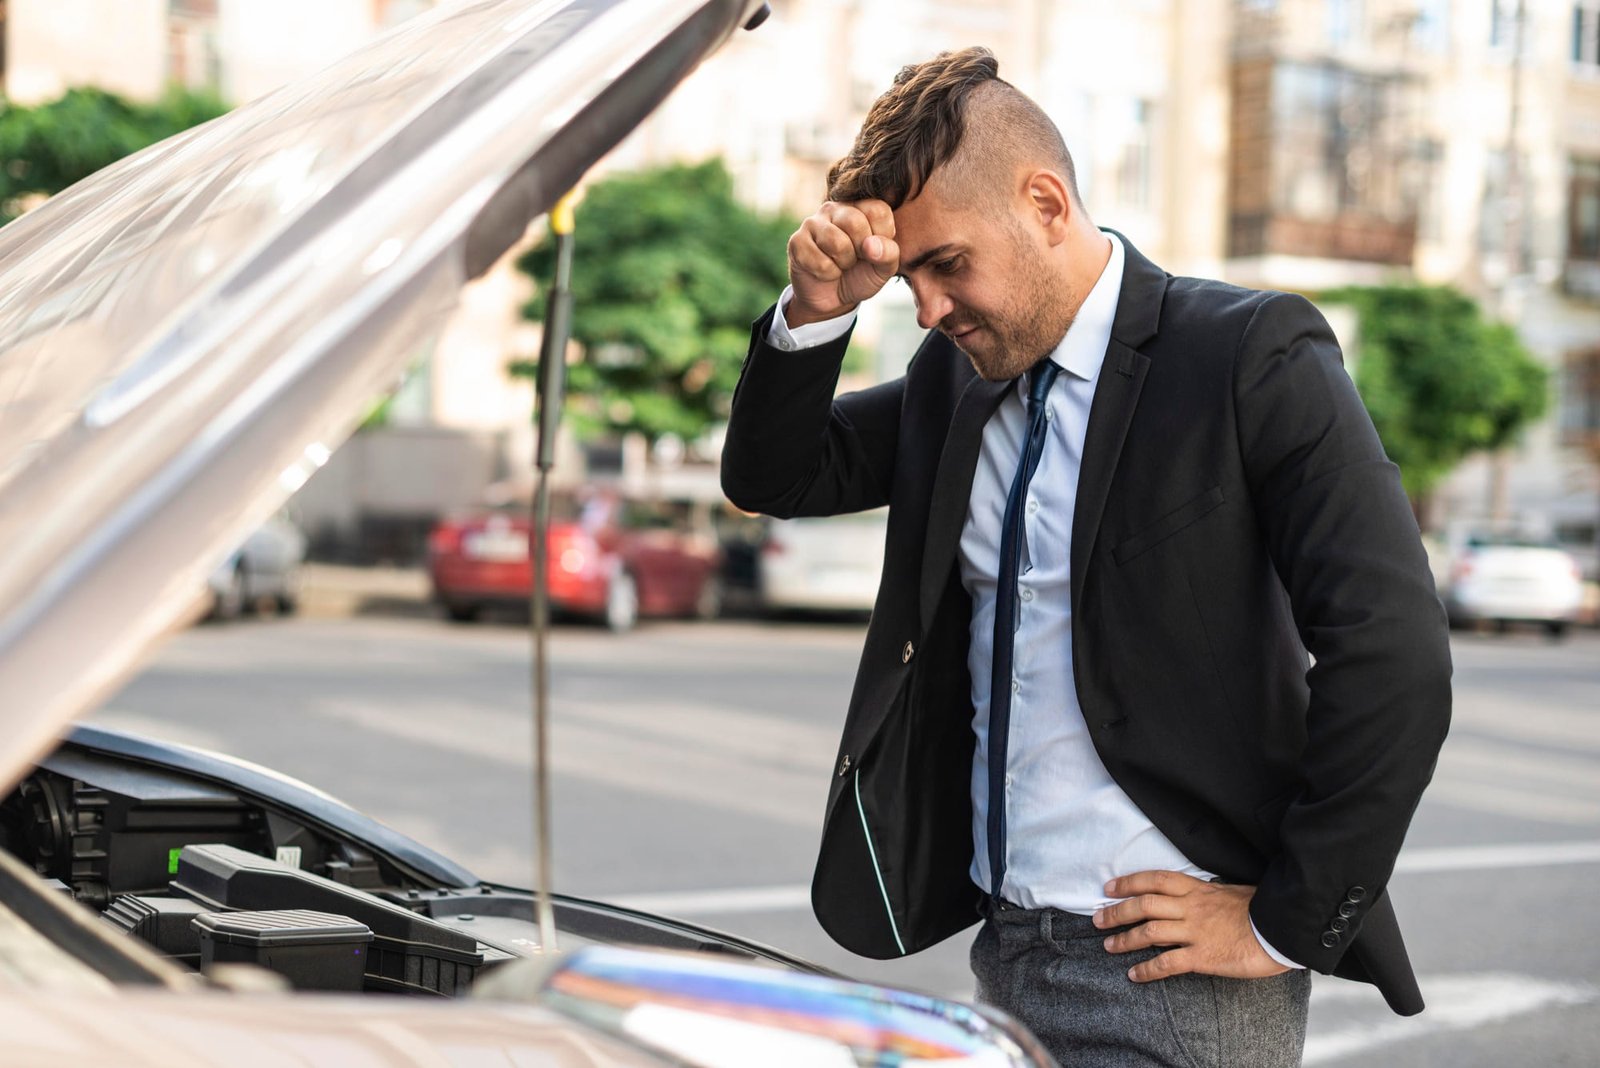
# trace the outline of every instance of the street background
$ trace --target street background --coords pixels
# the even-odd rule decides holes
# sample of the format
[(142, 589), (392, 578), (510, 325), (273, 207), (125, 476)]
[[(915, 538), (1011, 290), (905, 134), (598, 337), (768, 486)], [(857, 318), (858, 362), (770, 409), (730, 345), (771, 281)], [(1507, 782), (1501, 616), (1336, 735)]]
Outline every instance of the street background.
[[(747, 621), (649, 624), (626, 636), (583, 625), (558, 626), (552, 637), (556, 889), (674, 915), (765, 942), (850, 975), (957, 997), (971, 997), (966, 934), (905, 961), (871, 962), (835, 948), (811, 917), (806, 894), (833, 757), (864, 630), (859, 621)], [(1593, 1066), (1600, 1046), (1600, 912), (1593, 904), (1600, 859), (1600, 634), (1585, 630), (1558, 644), (1530, 631), (1456, 635), (1455, 724), (1390, 886), (1430, 1008), (1420, 1018), (1394, 1018), (1370, 988), (1321, 977), (1315, 981), (1307, 1065)], [(531, 886), (530, 638), (514, 619), (468, 628), (431, 618), (418, 575), (396, 570), (359, 580), (314, 568), (306, 594), (307, 617), (197, 627), (179, 635), (94, 721), (222, 751), (298, 776), (498, 881)]]

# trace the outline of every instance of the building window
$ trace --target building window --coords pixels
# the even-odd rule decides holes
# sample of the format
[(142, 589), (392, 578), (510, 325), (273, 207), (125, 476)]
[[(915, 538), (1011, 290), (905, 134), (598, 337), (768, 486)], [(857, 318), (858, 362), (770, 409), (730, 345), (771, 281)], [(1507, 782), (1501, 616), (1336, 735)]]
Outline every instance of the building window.
[(1569, 233), (1568, 238), (1568, 259), (1600, 264), (1600, 159), (1573, 159), (1568, 208)]
[(1414, 104), (1408, 82), (1330, 64), (1281, 63), (1274, 74), (1273, 95), (1275, 141), (1273, 146), (1274, 202), (1290, 214), (1305, 219), (1333, 220), (1350, 213), (1397, 221), (1414, 218), (1416, 142), (1408, 136)]
[(218, 0), (168, 0), (168, 38), (167, 75), (170, 82), (192, 89), (217, 89), (221, 82), (221, 63), (217, 42)]
[(1363, 0), (1327, 0), (1325, 11), (1326, 21), (1326, 38), (1331, 46), (1338, 47), (1350, 44), (1360, 39), (1364, 14), (1363, 7)]
[(1147, 208), (1151, 202), (1154, 108), (1150, 101), (1134, 99), (1129, 101), (1116, 162), (1116, 183), (1118, 202), (1126, 207)]
[(1441, 53), (1448, 50), (1449, 36), (1450, 0), (1421, 0), (1415, 11), (1410, 31), (1412, 43), (1416, 48), (1431, 53)]
[(1571, 54), (1573, 63), (1579, 67), (1600, 68), (1600, 0), (1590, 0), (1590, 2), (1575, 4), (1573, 8)]
[(1513, 47), (1516, 35), (1516, 26), (1518, 15), (1518, 0), (1491, 0), (1490, 9), (1489, 43), (1492, 49), (1509, 49)]

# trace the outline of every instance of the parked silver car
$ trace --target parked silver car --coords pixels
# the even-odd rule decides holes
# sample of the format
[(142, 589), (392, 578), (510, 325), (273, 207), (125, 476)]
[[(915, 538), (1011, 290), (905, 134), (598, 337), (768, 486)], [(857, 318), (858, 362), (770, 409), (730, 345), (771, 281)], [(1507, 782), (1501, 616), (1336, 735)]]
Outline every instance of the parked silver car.
[(217, 620), (226, 620), (254, 612), (269, 604), (278, 615), (293, 614), (298, 608), (301, 585), (301, 567), (306, 553), (306, 538), (298, 527), (286, 517), (275, 514), (248, 535), (244, 542), (213, 571), (207, 582), (209, 598), (208, 617)]

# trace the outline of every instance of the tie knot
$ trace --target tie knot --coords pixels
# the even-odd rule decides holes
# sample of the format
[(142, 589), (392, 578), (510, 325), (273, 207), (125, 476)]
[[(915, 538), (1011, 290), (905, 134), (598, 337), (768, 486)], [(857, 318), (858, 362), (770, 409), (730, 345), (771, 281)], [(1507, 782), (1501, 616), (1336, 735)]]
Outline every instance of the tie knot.
[(1038, 363), (1030, 373), (1029, 405), (1030, 411), (1038, 408), (1044, 401), (1061, 369), (1053, 360), (1046, 358)]

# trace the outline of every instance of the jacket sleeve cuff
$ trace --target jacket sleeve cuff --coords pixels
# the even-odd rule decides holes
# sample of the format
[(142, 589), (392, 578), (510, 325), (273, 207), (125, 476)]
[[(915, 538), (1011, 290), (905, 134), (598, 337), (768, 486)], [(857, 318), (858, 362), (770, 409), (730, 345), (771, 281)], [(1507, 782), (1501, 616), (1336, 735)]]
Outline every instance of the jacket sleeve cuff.
[(790, 328), (783, 311), (793, 294), (793, 288), (791, 284), (785, 288), (776, 305), (766, 339), (767, 344), (775, 348), (786, 351), (815, 347), (837, 339), (845, 335), (854, 324), (857, 312), (853, 311), (834, 318)]

